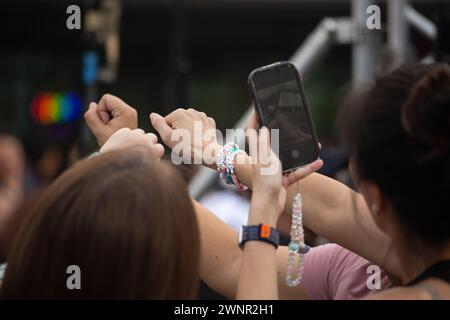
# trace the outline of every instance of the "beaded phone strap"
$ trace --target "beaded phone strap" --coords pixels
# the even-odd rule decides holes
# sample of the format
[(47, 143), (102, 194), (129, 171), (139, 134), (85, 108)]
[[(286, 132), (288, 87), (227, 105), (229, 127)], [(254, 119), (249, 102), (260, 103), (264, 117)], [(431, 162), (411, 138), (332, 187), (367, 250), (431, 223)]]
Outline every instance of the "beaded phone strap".
[(240, 150), (236, 143), (227, 143), (217, 155), (217, 169), (220, 174), (220, 178), (224, 180), (226, 184), (236, 185), (240, 191), (248, 190), (248, 187), (239, 182), (234, 172), (234, 164), (236, 155), (244, 153), (244, 151)]
[[(310, 248), (305, 244), (304, 239), (304, 233), (302, 220), (303, 216), (302, 211), (302, 198), (300, 193), (298, 190), (298, 182), (297, 185), (297, 193), (294, 198), (292, 210), (292, 223), (290, 235), (291, 239), (288, 245), (288, 250), (289, 250), (287, 267), (286, 280), (286, 284), (290, 287), (297, 286), (301, 284), (303, 278), (304, 266), (304, 255), (308, 252)], [(295, 278), (293, 276), (294, 261), (297, 255), (298, 257), (297, 274)]]

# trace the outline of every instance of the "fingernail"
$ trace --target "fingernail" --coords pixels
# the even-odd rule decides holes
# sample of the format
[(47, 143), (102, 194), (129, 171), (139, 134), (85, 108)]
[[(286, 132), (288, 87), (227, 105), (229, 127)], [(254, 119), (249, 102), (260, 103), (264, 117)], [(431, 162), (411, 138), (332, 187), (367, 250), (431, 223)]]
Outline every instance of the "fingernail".
[(95, 102), (91, 102), (89, 105), (89, 109), (93, 108), (94, 106), (95, 108), (96, 103)]
[(322, 164), (324, 162), (321, 160), (319, 160), (313, 163), (313, 169), (319, 168)]

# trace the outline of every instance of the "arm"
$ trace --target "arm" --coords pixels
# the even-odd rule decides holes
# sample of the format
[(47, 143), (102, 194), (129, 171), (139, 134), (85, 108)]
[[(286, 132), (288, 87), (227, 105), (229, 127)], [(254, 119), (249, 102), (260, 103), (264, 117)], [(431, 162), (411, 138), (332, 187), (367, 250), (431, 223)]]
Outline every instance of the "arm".
[[(200, 274), (202, 279), (213, 289), (230, 298), (273, 299), (277, 298), (279, 293), (281, 298), (305, 299), (306, 297), (302, 287), (288, 288), (285, 283), (287, 256), (287, 247), (279, 247), (277, 251), (272, 245), (255, 241), (246, 242), (243, 252), (237, 246), (237, 234), (229, 227), (196, 202), (194, 204), (200, 227), (201, 239), (201, 263)], [(262, 223), (274, 226), (284, 203), (285, 189), (281, 187), (281, 174), (278, 170), (276, 175), (266, 176), (260, 175), (257, 189), (253, 193), (248, 223), (252, 225)], [(259, 175), (259, 167), (253, 169), (255, 175)]]
[[(397, 261), (392, 257), (388, 256), (390, 243), (388, 237), (378, 229), (362, 196), (339, 182), (319, 174), (313, 174), (299, 183), (299, 189), (303, 196), (304, 202), (304, 225), (315, 233), (341, 245), (371, 261), (381, 266), (387, 271), (395, 275), (399, 273), (399, 267)], [(152, 114), (151, 121), (153, 126), (160, 134), (164, 142), (172, 149), (174, 143), (171, 139), (171, 134), (177, 129), (183, 128), (193, 133), (193, 121), (202, 121), (204, 129), (215, 129), (215, 121), (203, 114), (192, 109), (187, 110), (179, 109), (165, 117), (156, 114)], [(238, 164), (235, 166), (236, 174), (241, 182), (252, 188), (251, 164), (249, 156), (238, 156), (236, 160)], [(294, 195), (297, 189), (296, 183), (299, 179), (297, 170), (287, 177), (291, 185), (288, 189), (284, 210), (284, 214), (290, 214), (290, 209)], [(206, 147), (213, 144), (217, 147), (209, 147), (210, 151), (219, 149), (216, 139), (204, 140), (201, 146), (192, 145), (186, 146), (193, 153), (202, 154)], [(322, 164), (320, 160), (298, 170), (308, 170), (313, 171)], [(216, 155), (212, 152), (204, 161), (204, 165), (214, 168), (215, 164), (211, 160)], [(254, 114), (249, 122), (254, 126), (257, 122)]]
[[(398, 262), (395, 257), (389, 256), (390, 246), (390, 239), (378, 228), (362, 195), (339, 182), (323, 175), (314, 173), (299, 182), (299, 188), (304, 200), (304, 224), (314, 232), (350, 250), (383, 268), (387, 271), (395, 275), (400, 273)], [(292, 186), (288, 192), (288, 201), (292, 201), (296, 190)]]
[[(313, 232), (352, 251), (383, 268), (396, 276), (400, 272), (398, 262), (394, 257), (389, 256), (390, 240), (376, 225), (371, 215), (368, 207), (362, 195), (337, 181), (317, 173), (313, 173), (300, 181), (298, 189), (302, 194), (303, 200), (303, 224)], [(252, 184), (250, 159), (242, 159), (236, 167), (236, 173), (240, 181), (251, 188)], [(288, 189), (283, 213), (290, 216), (293, 199), (297, 191), (297, 184), (293, 183)], [(295, 172), (288, 177), (292, 181), (298, 180)]]
[(104, 94), (98, 103), (91, 102), (88, 109), (84, 115), (85, 120), (96, 139), (100, 147), (104, 145), (111, 135), (120, 129), (127, 128), (133, 130), (137, 129), (138, 125), (138, 118), (137, 111), (119, 98), (110, 94)]
[[(284, 214), (290, 216), (291, 205), (297, 190), (301, 191), (304, 200), (303, 207), (304, 225), (313, 232), (322, 236), (333, 242), (337, 243), (372, 262), (376, 263), (387, 271), (395, 275), (400, 273), (399, 264), (395, 257), (390, 256), (390, 240), (384, 233), (379, 230), (374, 221), (363, 196), (338, 181), (316, 173), (311, 174), (301, 181), (297, 182), (301, 178), (297, 170), (287, 176), (290, 184), (284, 208)], [(250, 187), (251, 183), (251, 169), (248, 160), (241, 159), (241, 165), (236, 169), (238, 178)], [(253, 112), (250, 116), (247, 124), (247, 128), (256, 128), (258, 124), (257, 115)]]
[[(250, 140), (257, 146), (259, 151), (258, 155), (267, 155), (269, 149), (271, 155), (268, 160), (267, 164), (276, 164), (277, 169), (272, 175), (264, 175), (262, 172), (261, 156), (259, 156), (256, 163), (252, 167), (252, 180), (256, 182), (253, 190), (248, 221), (248, 225), (256, 225), (263, 224), (275, 228), (277, 223), (279, 213), (280, 213), (285, 200), (286, 190), (282, 187), (281, 164), (278, 159), (271, 150), (268, 130), (265, 127), (258, 138), (258, 144), (254, 139)], [(241, 269), (238, 283), (237, 296), (238, 299), (278, 299), (276, 250), (273, 245), (259, 241), (248, 241), (244, 245)], [(256, 132), (252, 133), (256, 136)]]
[[(210, 287), (227, 298), (232, 299), (236, 298), (239, 275), (241, 271), (243, 253), (238, 246), (238, 236), (236, 232), (211, 212), (193, 199), (194, 208), (196, 212), (200, 230), (201, 246), (200, 277)], [(289, 288), (285, 283), (286, 270), (286, 266), (288, 254), (287, 247), (281, 246), (276, 250), (276, 260), (278, 275), (278, 291), (281, 299), (306, 299), (306, 295), (302, 287)]]
[[(211, 288), (230, 299), (234, 299), (236, 295), (243, 254), (237, 244), (237, 233), (203, 206), (192, 199), (197, 216), (200, 231), (201, 247), (200, 276)], [(127, 130), (123, 128), (135, 128), (137, 124), (137, 118), (128, 105), (112, 96), (107, 95), (102, 98), (103, 103), (93, 104), (85, 115), (87, 123), (99, 142), (103, 143), (107, 140), (110, 141), (103, 146), (102, 151), (121, 147), (133, 144), (139, 144), (145, 141), (155, 143), (153, 135), (150, 139), (145, 139), (139, 130)], [(306, 299), (302, 287), (288, 288), (284, 283), (287, 255), (287, 247), (279, 247), (276, 252), (278, 275), (279, 292), (282, 299)], [(168, 136), (159, 132), (163, 138)], [(122, 115), (131, 115), (126, 117)], [(118, 131), (112, 136), (115, 131)]]
[(142, 147), (147, 148), (150, 152), (151, 158), (159, 160), (164, 153), (164, 147), (158, 143), (156, 135), (152, 133), (145, 133), (142, 129), (137, 129), (138, 122), (137, 111), (117, 97), (109, 94), (104, 94), (99, 103), (91, 102), (88, 109), (84, 115), (86, 123), (97, 140), (100, 147), (100, 152), (106, 152), (131, 147)]
[(8, 219), (10, 215), (15, 213), (15, 212), (23, 201), (24, 195), (23, 179), (25, 172), (25, 158), (23, 148), (19, 140), (11, 135), (2, 134), (0, 137), (0, 224)]
[(234, 299), (236, 294), (237, 285), (240, 269), (242, 253), (237, 244), (237, 234), (234, 230), (196, 201), (192, 200), (196, 213), (200, 231), (201, 246), (200, 265), (200, 277), (208, 286), (229, 299)]

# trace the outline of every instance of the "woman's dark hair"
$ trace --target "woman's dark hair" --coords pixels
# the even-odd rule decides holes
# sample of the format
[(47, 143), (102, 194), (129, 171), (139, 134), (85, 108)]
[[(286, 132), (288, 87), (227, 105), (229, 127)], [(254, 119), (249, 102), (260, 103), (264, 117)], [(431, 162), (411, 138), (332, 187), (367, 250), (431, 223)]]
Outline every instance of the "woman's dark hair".
[[(0, 295), (6, 299), (182, 299), (196, 298), (198, 279), (199, 253), (199, 236), (196, 216), (185, 184), (179, 174), (165, 162), (151, 162), (146, 151), (138, 148), (120, 152), (112, 152), (79, 162), (57, 179), (41, 196), (24, 222), (8, 255), (8, 264)], [(68, 277), (67, 268), (71, 265), (78, 265), (81, 271), (81, 290), (68, 290), (66, 283)]]
[(355, 91), (347, 98), (341, 111), (340, 126), (343, 140), (359, 178), (374, 182), (388, 199), (392, 205), (401, 223), (424, 240), (439, 243), (450, 238), (450, 212), (449, 208), (450, 186), (450, 161), (449, 157), (450, 135), (450, 66), (442, 64), (404, 66), (385, 76), (379, 78), (371, 86)]

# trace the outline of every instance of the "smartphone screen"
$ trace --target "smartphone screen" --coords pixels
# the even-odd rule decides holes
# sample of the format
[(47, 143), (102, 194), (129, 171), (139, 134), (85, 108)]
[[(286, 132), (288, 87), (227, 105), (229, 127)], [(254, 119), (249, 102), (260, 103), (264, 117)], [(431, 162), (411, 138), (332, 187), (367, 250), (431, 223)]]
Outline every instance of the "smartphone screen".
[(304, 95), (300, 77), (296, 68), (291, 63), (278, 63), (273, 65), (257, 69), (250, 74), (249, 79), (249, 83), (255, 106), (257, 112), (261, 123), (270, 129), (279, 129), (279, 156), (283, 166), (283, 171), (285, 172), (312, 162), (319, 158), (318, 142), (308, 108)]

